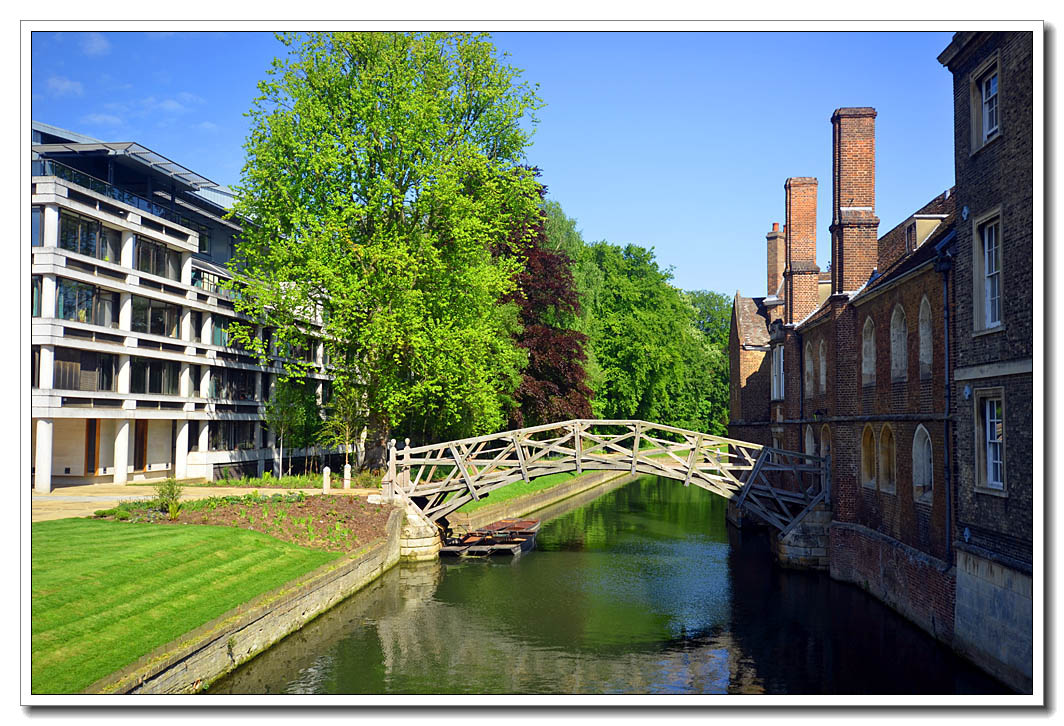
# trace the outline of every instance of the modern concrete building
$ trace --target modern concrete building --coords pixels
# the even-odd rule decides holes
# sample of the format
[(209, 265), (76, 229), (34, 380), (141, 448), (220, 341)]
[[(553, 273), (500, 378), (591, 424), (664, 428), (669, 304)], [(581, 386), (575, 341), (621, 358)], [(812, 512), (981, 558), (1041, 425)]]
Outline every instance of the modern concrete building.
[[(62, 484), (196, 478), (262, 473), (273, 468), (273, 438), (263, 427), (263, 406), (281, 368), (263, 365), (246, 351), (228, 344), (227, 325), (240, 318), (220, 281), (231, 276), (225, 265), (232, 255), (240, 227), (224, 217), (233, 200), (231, 191), (134, 142), (108, 143), (36, 122), (32, 126), (32, 226), (31, 439), (34, 488), (44, 492)], [(320, 345), (306, 352), (318, 365), (311, 377), (321, 396), (326, 379)], [(255, 326), (256, 335), (269, 341), (270, 331)]]

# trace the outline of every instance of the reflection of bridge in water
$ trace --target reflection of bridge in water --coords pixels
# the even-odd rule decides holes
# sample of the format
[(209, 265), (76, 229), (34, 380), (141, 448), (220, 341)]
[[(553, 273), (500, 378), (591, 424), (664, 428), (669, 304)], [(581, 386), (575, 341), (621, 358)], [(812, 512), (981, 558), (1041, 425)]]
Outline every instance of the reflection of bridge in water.
[(400, 450), (389, 444), (389, 466), (383, 483), (386, 497), (403, 496), (430, 521), (445, 521), (448, 514), (513, 482), (559, 473), (610, 470), (657, 476), (692, 484), (729, 499), (735, 498), (737, 506), (751, 512), (786, 536), (816, 506), (829, 500), (829, 467), (826, 458), (639, 420), (574, 420)]
[[(401, 673), (403, 683), (424, 683), (424, 693), (463, 693), (461, 684), (449, 687), (446, 674), (462, 673), (462, 683), (480, 683), (479, 693), (763, 693), (751, 659), (745, 658), (726, 627), (646, 647), (624, 646), (609, 655), (519, 637), (506, 631), (506, 624), (470, 616), (469, 605), (451, 604), (434, 599), (445, 565), (432, 561), (402, 565), (385, 573), (379, 581), (285, 639), (281, 645), (264, 652), (210, 689), (210, 693), (268, 693), (271, 684), (288, 683), (287, 694), (317, 693), (340, 669), (340, 662), (350, 655), (344, 641), (352, 637), (376, 638), (383, 670), (372, 683), (355, 679), (335, 693), (381, 693), (391, 690), (384, 686)], [(477, 563), (471, 567), (500, 567)]]

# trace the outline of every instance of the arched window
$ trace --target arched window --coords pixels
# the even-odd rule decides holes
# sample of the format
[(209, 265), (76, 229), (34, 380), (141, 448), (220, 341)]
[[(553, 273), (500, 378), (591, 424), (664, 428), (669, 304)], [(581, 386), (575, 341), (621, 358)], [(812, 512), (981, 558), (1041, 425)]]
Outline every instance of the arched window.
[(819, 389), (820, 393), (826, 393), (827, 366), (826, 342), (822, 339), (819, 346)]
[(805, 453), (816, 456), (816, 445), (815, 436), (811, 425), (807, 425), (805, 428), (805, 435), (804, 439), (805, 447)]
[(871, 317), (867, 317), (864, 325), (862, 335), (862, 385), (874, 385), (876, 377), (875, 372), (876, 367), (875, 360), (876, 353), (875, 346), (875, 326)]
[(912, 450), (913, 496), (916, 501), (931, 502), (933, 483), (933, 453), (931, 439), (924, 425), (918, 425), (913, 439)]
[[(830, 430), (827, 424), (824, 424), (821, 429), (820, 437), (820, 456), (826, 459), (830, 456)], [(827, 486), (827, 476), (825, 472), (825, 476), (822, 479), (822, 486)], [(826, 462), (825, 467), (829, 466)]]
[(896, 381), (902, 381), (907, 379), (907, 322), (904, 308), (899, 304), (894, 309), (891, 319), (890, 337), (891, 341), (891, 380)]
[(861, 449), (861, 481), (862, 485), (874, 489), (876, 485), (876, 445), (875, 436), (871, 426), (867, 424), (862, 434)]
[(893, 432), (889, 425), (884, 425), (881, 432), (879, 450), (878, 484), (881, 491), (892, 493), (896, 491), (895, 482), (896, 478), (895, 457), (895, 440)]
[(921, 302), (918, 321), (919, 343), (919, 366), (921, 379), (930, 378), (932, 373), (933, 355), (931, 317), (931, 309), (928, 299), (924, 297)]
[(804, 397), (810, 397), (814, 392), (813, 388), (815, 379), (814, 374), (813, 350), (811, 342), (806, 342), (804, 353)]

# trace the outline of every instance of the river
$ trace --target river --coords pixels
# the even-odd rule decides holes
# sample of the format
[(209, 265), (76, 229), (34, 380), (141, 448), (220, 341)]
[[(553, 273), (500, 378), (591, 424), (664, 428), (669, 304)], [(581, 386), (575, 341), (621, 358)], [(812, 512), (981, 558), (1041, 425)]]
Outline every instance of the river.
[(725, 500), (698, 488), (644, 476), (534, 515), (544, 519), (535, 550), (515, 559), (466, 559), (397, 566), (360, 592), (211, 686), (209, 694), (996, 694), (1009, 691), (857, 587), (831, 581), (826, 574), (783, 570), (772, 563), (765, 535), (741, 533), (725, 525)]

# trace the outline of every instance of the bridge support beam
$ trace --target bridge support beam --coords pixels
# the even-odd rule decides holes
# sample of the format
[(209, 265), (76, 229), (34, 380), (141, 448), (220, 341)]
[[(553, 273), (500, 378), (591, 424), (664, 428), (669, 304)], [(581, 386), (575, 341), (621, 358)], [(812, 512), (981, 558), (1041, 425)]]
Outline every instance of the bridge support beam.
[(407, 506), (405, 515), (400, 534), (400, 559), (414, 561), (430, 560), (438, 558), (442, 543), (439, 531), (435, 525), (425, 517), (414, 506)]

